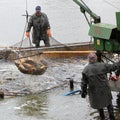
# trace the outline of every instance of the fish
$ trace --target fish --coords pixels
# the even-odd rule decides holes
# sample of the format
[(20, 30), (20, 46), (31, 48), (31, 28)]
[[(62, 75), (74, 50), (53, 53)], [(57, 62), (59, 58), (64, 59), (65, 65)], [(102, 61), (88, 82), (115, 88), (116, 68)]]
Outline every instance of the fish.
[(29, 58), (25, 59), (24, 58), (22, 59), (17, 60), (16, 59), (15, 64), (19, 71), (25, 74), (37, 75), (41, 75), (45, 73), (48, 67), (47, 63), (45, 62), (47, 61), (41, 60), (38, 62), (36, 62), (36, 61)]

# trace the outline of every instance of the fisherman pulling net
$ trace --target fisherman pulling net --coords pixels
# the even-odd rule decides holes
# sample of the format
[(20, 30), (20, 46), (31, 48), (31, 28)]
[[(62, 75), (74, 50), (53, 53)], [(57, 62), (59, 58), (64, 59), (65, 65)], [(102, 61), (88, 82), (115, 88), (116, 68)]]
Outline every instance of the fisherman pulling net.
[[(5, 59), (6, 62), (8, 60), (14, 62), (19, 71), (25, 74), (37, 75), (41, 75), (44, 74), (47, 69), (48, 65), (47, 66), (47, 62), (41, 54), (38, 49), (35, 49), (34, 53), (33, 51), (32, 53), (31, 46), (27, 48), (22, 47), (22, 46), (26, 46), (25, 45), (25, 44), (23, 45), (23, 41), (22, 44), (21, 43), (15, 45), (18, 45), (17, 47), (13, 46), (5, 49), (1, 50), (0, 59)], [(25, 38), (26, 41), (29, 41), (27, 37), (27, 39)], [(19, 47), (18, 47), (19, 45), (20, 46), (21, 44), (21, 47)], [(26, 45), (30, 45), (28, 44), (26, 44)]]
[[(21, 39), (23, 40), (9, 47), (2, 50), (1, 49), (0, 59), (10, 60), (11, 62), (11, 60), (15, 62), (15, 64), (19, 71), (25, 74), (38, 75), (40, 75), (44, 74), (47, 69), (48, 66), (46, 61), (42, 55), (41, 54), (38, 48), (33, 47), (32, 43), (31, 42), (30, 38), (23, 38), (25, 39)], [(50, 43), (52, 46), (55, 45), (63, 45), (58, 41), (56, 40), (52, 37), (50, 37)], [(36, 52), (35, 53), (31, 51), (32, 47)], [(38, 56), (38, 59), (35, 59), (36, 56)], [(26, 50), (27, 51), (29, 51), (29, 55), (28, 52), (26, 54)]]
[[(5, 59), (8, 59), (9, 56), (12, 56), (14, 58), (18, 58), (15, 61), (15, 65), (16, 65), (19, 71), (25, 74), (40, 75), (44, 74), (47, 68), (47, 63), (44, 59), (36, 60), (34, 59), (36, 55), (35, 53), (28, 55), (28, 53), (26, 58), (26, 51), (23, 50), (25, 50), (29, 51), (30, 54), (31, 52), (31, 48), (35, 49), (35, 50), (39, 56), (39, 58), (41, 58), (38, 47), (39, 47), (41, 41), (43, 41), (46, 47), (53, 45), (63, 45), (58, 41), (53, 38), (50, 30), (50, 26), (48, 18), (46, 14), (42, 12), (41, 11), (41, 7), (36, 5), (35, 12), (32, 16), (28, 14), (27, 9), (26, 10), (26, 15), (23, 16), (26, 16), (26, 22), (22, 38), (22, 41), (19, 42), (15, 44), (10, 47), (11, 49), (6, 52), (5, 51)], [(31, 44), (30, 35), (30, 31), (32, 31), (32, 42)], [(26, 35), (27, 38), (24, 39), (24, 35)], [(28, 22), (28, 17), (30, 17), (29, 21)], [(22, 55), (21, 51), (21, 48), (23, 53)], [(10, 54), (14, 54), (13, 56)], [(3, 56), (4, 54), (4, 53), (2, 54)], [(33, 55), (33, 57), (30, 56)], [(34, 45), (35, 43), (35, 47)]]

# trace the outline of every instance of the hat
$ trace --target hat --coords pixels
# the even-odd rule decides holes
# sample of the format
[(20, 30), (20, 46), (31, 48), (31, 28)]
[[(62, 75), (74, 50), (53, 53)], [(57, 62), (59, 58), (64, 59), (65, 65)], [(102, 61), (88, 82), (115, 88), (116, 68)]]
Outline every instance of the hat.
[(35, 10), (37, 11), (41, 11), (41, 7), (40, 6), (36, 6)]
[(90, 53), (88, 56), (89, 63), (90, 62), (96, 62), (97, 60), (97, 55), (94, 53)]

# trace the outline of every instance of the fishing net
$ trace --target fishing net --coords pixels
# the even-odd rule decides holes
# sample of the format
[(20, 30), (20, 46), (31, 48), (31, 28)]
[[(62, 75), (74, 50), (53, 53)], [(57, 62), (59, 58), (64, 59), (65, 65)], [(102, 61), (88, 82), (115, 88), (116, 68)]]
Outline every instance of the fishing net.
[[(47, 69), (48, 66), (46, 61), (43, 57), (39, 56), (39, 59), (41, 60), (36, 60), (32, 57), (31, 59), (30, 57), (24, 58), (24, 54), (23, 56), (21, 52), (20, 54), (20, 51), (18, 52), (19, 56), (18, 58), (21, 57), (21, 59), (15, 60), (15, 64), (20, 72), (24, 73), (25, 74), (37, 75), (41, 75), (44, 74)], [(31, 47), (29, 48), (33, 47), (33, 44), (32, 44), (30, 39), (28, 38), (26, 38), (20, 42), (17, 43), (12, 46), (13, 47), (18, 47), (20, 46), (22, 48), (27, 48)], [(50, 39), (50, 44), (51, 46), (56, 45), (62, 44), (61, 43), (57, 41), (57, 40), (52, 37), (48, 38)], [(39, 52), (38, 53), (39, 55)]]
[[(31, 41), (29, 41), (30, 44), (28, 44), (28, 40), (29, 39), (24, 39), (26, 40), (22, 41), (22, 47), (24, 43), (24, 47), (25, 47), (29, 47), (27, 46), (26, 46), (27, 44), (31, 46), (29, 46), (30, 47), (29, 50), (29, 55), (28, 53), (26, 57), (26, 55), (23, 49), (23, 52), (18, 51), (18, 59), (15, 60), (15, 64), (19, 71), (25, 74), (37, 75), (41, 75), (44, 74), (47, 69), (48, 66), (46, 60), (42, 57), (39, 55), (39, 59), (35, 59), (35, 55), (37, 54), (34, 54), (31, 58), (30, 56), (34, 53), (32, 53), (30, 48), (32, 47)], [(39, 52), (36, 48), (36, 52), (39, 53)], [(15, 44), (18, 45), (20, 44)]]
[(19, 71), (25, 74), (37, 75), (41, 75), (44, 74), (47, 68), (47, 63), (43, 60), (38, 61), (40, 62), (36, 62), (36, 61), (29, 58), (25, 59), (24, 58), (16, 61), (15, 60), (15, 65), (16, 65)]
[[(12, 45), (11, 47), (25, 48), (34, 47), (33, 43), (32, 45), (31, 39), (30, 41), (28, 38), (25, 38), (25, 39)], [(62, 43), (58, 41), (54, 38), (53, 37), (49, 37), (50, 42), (50, 46), (58, 45), (62, 45)], [(42, 46), (44, 46), (42, 39), (40, 42), (42, 43)]]
[[(48, 65), (47, 66), (47, 62), (44, 57), (42, 57), (38, 49), (39, 48), (35, 48), (30, 39), (31, 38), (26, 38), (21, 41), (9, 47), (9, 49), (5, 49), (2, 51), (2, 55), (4, 55), (4, 58), (9, 60), (10, 58), (10, 60), (14, 58), (14, 60), (15, 64), (19, 71), (25, 74), (37, 75), (41, 75), (44, 74), (47, 69)], [(61, 43), (52, 37), (49, 37), (50, 41), (50, 45), (52, 46), (57, 45), (62, 45)], [(33, 53), (31, 52), (31, 48), (34, 48), (36, 52), (35, 54), (35, 52)], [(29, 55), (26, 51), (24, 50), (28, 50), (29, 51)], [(37, 55), (37, 60), (36, 58)], [(21, 51), (22, 49), (22, 53)]]
[[(34, 46), (31, 41), (30, 39), (31, 35), (29, 38), (25, 38), (25, 34), (28, 23), (28, 19), (29, 15), (27, 9), (26, 11), (26, 15), (22, 15), (25, 16), (26, 16), (26, 21), (22, 37), (22, 40), (20, 42), (16, 43), (8, 48), (11, 48), (9, 49), (4, 50), (4, 53), (3, 50), (0, 54), (0, 58), (4, 58), (3, 57), (5, 54), (5, 59), (11, 58), (15, 58), (14, 62), (17, 67), (19, 71), (25, 74), (40, 75), (41, 75), (46, 71), (47, 67), (47, 63), (45, 59), (43, 57), (41, 60), (41, 55), (39, 53), (39, 49), (38, 51), (36, 47), (36, 51), (39, 56), (39, 60), (37, 59), (35, 59), (36, 54), (31, 57), (32, 51), (31, 53), (31, 48), (35, 47)], [(61, 45), (61, 43), (52, 37), (49, 37), (50, 42), (50, 46), (57, 45)], [(26, 56), (26, 51), (24, 52), (25, 48), (26, 49), (28, 50), (30, 54), (28, 55)], [(33, 29), (30, 31), (33, 32)], [(41, 42), (40, 40), (40, 44), (41, 46)], [(21, 51), (22, 48), (22, 53)], [(28, 54), (28, 51), (27, 53)]]
[(22, 48), (33, 47), (33, 45), (29, 39), (27, 38), (25, 38), (25, 39), (16, 43), (11, 46), (11, 47)]
[[(15, 64), (19, 71), (25, 74), (37, 75), (41, 75), (44, 74), (47, 69), (48, 65), (47, 66), (47, 61), (39, 54), (36, 55), (35, 53), (32, 57), (31, 54), (34, 54), (30, 51), (26, 53), (23, 49), (23, 52), (22, 52), (18, 50), (12, 50), (10, 51), (6, 52), (10, 54), (8, 56), (7, 54), (7, 59), (12, 60)], [(37, 50), (36, 52), (38, 52)]]

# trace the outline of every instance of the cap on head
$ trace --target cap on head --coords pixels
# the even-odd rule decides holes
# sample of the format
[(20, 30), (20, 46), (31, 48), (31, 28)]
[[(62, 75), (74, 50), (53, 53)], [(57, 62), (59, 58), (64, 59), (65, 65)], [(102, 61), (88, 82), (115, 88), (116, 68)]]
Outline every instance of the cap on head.
[(88, 55), (88, 59), (90, 63), (92, 62), (96, 62), (97, 61), (97, 57), (96, 53), (91, 53)]
[(41, 11), (41, 7), (40, 6), (36, 6), (35, 10), (37, 11)]

